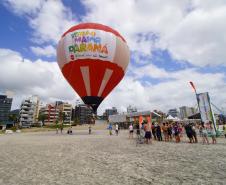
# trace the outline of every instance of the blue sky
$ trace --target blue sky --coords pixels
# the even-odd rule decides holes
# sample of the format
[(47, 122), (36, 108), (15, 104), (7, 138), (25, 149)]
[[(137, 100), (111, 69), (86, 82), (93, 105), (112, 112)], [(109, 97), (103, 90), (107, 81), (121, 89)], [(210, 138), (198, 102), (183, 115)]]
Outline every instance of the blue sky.
[[(125, 78), (100, 107), (100, 111), (107, 107), (116, 106), (122, 111), (130, 104), (141, 109), (168, 109), (185, 105), (192, 106), (196, 103), (187, 81), (194, 81), (199, 91), (209, 91), (218, 107), (226, 107), (225, 87), (226, 83), (226, 53), (223, 49), (226, 45), (226, 27), (224, 23), (226, 16), (226, 3), (220, 0), (213, 4), (210, 0), (205, 2), (184, 0), (161, 3), (161, 1), (151, 0), (149, 2), (128, 0), (122, 2), (118, 0), (114, 1), (91, 0), (79, 1), (66, 0), (62, 1), (46, 1), (40, 0), (27, 2), (23, 0), (19, 1), (3, 0), (0, 4), (0, 22), (2, 26), (0, 32), (0, 64), (7, 74), (1, 74), (4, 80), (8, 74), (13, 73), (8, 80), (1, 81), (0, 92), (12, 91), (15, 98), (14, 107), (18, 107), (22, 98), (36, 93), (46, 102), (62, 99), (73, 103), (78, 98), (71, 88), (57, 72), (51, 71), (48, 65), (57, 70), (55, 49), (61, 34), (72, 26), (82, 22), (96, 22), (108, 25), (120, 32), (127, 41), (131, 52), (131, 61)], [(33, 86), (29, 81), (22, 85), (20, 78), (30, 78), (25, 75), (27, 69), (37, 70), (37, 79), (33, 79)], [(50, 74), (56, 78), (42, 80), (46, 83), (54, 83), (47, 90), (41, 82), (40, 73), (44, 76)], [(124, 85), (139, 88), (134, 92), (125, 92)], [(54, 94), (54, 89), (62, 93), (62, 88), (67, 89), (68, 93)], [(6, 64), (7, 57), (13, 59), (15, 63)], [(24, 87), (14, 88), (15, 80)], [(141, 103), (132, 101), (139, 98)], [(15, 66), (15, 73), (10, 69)], [(126, 95), (129, 100), (123, 100)]]

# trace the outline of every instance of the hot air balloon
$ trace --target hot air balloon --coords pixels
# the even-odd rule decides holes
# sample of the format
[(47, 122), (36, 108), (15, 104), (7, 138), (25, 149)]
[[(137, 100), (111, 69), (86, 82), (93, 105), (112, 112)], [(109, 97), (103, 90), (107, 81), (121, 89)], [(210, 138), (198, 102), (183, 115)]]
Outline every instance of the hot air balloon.
[(91, 107), (95, 113), (100, 104), (113, 89), (122, 79), (124, 75), (129, 62), (129, 49), (125, 40), (117, 31), (105, 25), (93, 23), (83, 23), (72, 27), (62, 35), (57, 47), (57, 62), (65, 78), (81, 98), (85, 104)]

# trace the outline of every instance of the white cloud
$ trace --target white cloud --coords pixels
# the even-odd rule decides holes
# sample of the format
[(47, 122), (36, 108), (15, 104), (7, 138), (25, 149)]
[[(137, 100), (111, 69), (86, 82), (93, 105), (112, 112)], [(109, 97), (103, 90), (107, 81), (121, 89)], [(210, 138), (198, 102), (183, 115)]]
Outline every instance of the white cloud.
[[(133, 0), (126, 0), (122, 1), (118, 0), (114, 1), (94, 0), (87, 0), (82, 1), (87, 8), (88, 12), (83, 19), (87, 21), (100, 22), (111, 26), (119, 31), (125, 37), (129, 44), (131, 50), (151, 55), (152, 49), (160, 48), (169, 50), (174, 58), (181, 60), (185, 60), (196, 66), (217, 65), (221, 64), (226, 65), (226, 53), (224, 49), (226, 46), (226, 26), (225, 22), (226, 18), (226, 1), (222, 0), (213, 1), (211, 0), (204, 1), (198, 0), (188, 1), (190, 0), (171, 1), (153, 0), (148, 1), (144, 0), (137, 1)], [(153, 43), (153, 39), (148, 39), (147, 35), (151, 33), (157, 35), (158, 39)]]
[(3, 3), (15, 13), (19, 15), (28, 14), (32, 14), (36, 13), (41, 6), (45, 1), (43, 0), (21, 0), (17, 1), (13, 0), (3, 0)]
[[(149, 110), (158, 109), (162, 110), (166, 112), (171, 108), (177, 108), (181, 106), (193, 106), (197, 105), (194, 93), (190, 86), (189, 81), (193, 81), (196, 86), (198, 92), (209, 92), (212, 102), (220, 107), (226, 108), (226, 96), (224, 92), (226, 91), (226, 83), (224, 80), (226, 74), (218, 73), (200, 73), (196, 68), (178, 71), (173, 73), (171, 72), (168, 73), (161, 69), (158, 69), (160, 72), (158, 77), (154, 75), (157, 79), (167, 78), (169, 77), (172, 79), (160, 83), (147, 85), (143, 85), (142, 81), (136, 80), (137, 76), (128, 76), (125, 77), (117, 88), (106, 99), (100, 107), (100, 112), (103, 111), (107, 107), (115, 106), (125, 111), (127, 106), (130, 105), (136, 106), (140, 110)], [(144, 70), (158, 67), (151, 65), (146, 67)], [(144, 74), (152, 76), (152, 71), (148, 71)], [(164, 75), (159, 75), (163, 72)]]
[[(226, 98), (225, 92), (226, 90), (225, 75), (221, 73), (201, 73), (195, 68), (183, 70), (172, 73), (159, 68), (151, 64), (141, 68), (134, 74), (132, 76), (126, 75), (122, 81), (102, 103), (98, 111), (99, 113), (103, 112), (105, 108), (115, 106), (121, 110), (119, 111), (126, 110), (127, 105), (135, 105), (141, 110), (160, 109), (166, 111), (170, 108), (178, 107), (184, 105), (194, 106), (196, 103), (194, 94), (188, 82), (193, 81), (196, 85), (199, 92), (209, 91), (215, 105), (222, 105)], [(42, 101), (47, 102), (52, 102), (56, 100), (62, 100), (74, 103), (78, 96), (66, 81), (63, 76), (56, 62), (48, 62), (40, 60), (33, 61), (33, 62), (27, 59), (23, 59), (20, 53), (7, 49), (0, 49), (0, 85), (0, 92), (4, 92), (7, 90), (13, 91), (15, 96), (14, 99), (14, 108), (19, 106), (23, 98), (33, 95), (39, 95)], [(171, 79), (162, 83), (145, 85), (141, 81), (137, 79), (142, 77), (142, 74), (158, 79), (169, 78)]]
[[(151, 51), (156, 48), (167, 49), (175, 59), (184, 60), (196, 66), (217, 65), (226, 65), (226, 53), (224, 49), (226, 46), (226, 24), (224, 23), (226, 18), (226, 1), (222, 0), (218, 0), (214, 1), (210, 0), (203, 1), (199, 0), (174, 0), (170, 1), (160, 0), (138, 0), (116, 0), (112, 1), (98, 0), (85, 0), (81, 1), (87, 10), (82, 18), (82, 21), (97, 22), (111, 26), (120, 32), (126, 39), (130, 47), (131, 51), (135, 51), (142, 55), (151, 55)], [(32, 40), (37, 43), (51, 42), (56, 44), (62, 34), (69, 28), (78, 22), (75, 16), (76, 12), (72, 13), (70, 7), (66, 7), (61, 1), (18, 1), (4, 0), (5, 4), (15, 12), (21, 15), (26, 14), (28, 19), (29, 24), (34, 31)]]
[(7, 49), (0, 49), (0, 92), (5, 92), (8, 90), (13, 91), (15, 96), (14, 101), (14, 108), (19, 106), (22, 99), (31, 95), (39, 95), (41, 99), (45, 102), (51, 102), (55, 100), (75, 101), (78, 96), (66, 81), (63, 76), (56, 62), (49, 62), (40, 60), (32, 61), (27, 59), (23, 59), (20, 53)]
[(113, 1), (95, 0), (86, 0), (82, 1), (87, 8), (88, 12), (83, 19), (85, 21), (97, 22), (105, 24), (111, 26), (120, 32), (126, 39), (132, 51), (137, 51), (142, 52), (146, 54), (150, 54), (154, 43), (149, 39), (146, 38), (150, 33), (154, 33), (161, 36), (163, 34), (170, 32), (170, 30), (174, 29), (175, 25), (182, 20), (185, 11), (184, 8), (189, 1), (188, 0), (174, 1), (176, 0), (171, 1), (155, 0), (150, 1), (142, 0), (138, 1), (132, 0), (117, 0)]
[[(175, 72), (169, 72), (143, 60), (141, 56), (150, 56), (153, 49), (167, 49), (175, 59), (184, 60), (196, 66), (221, 65), (226, 65), (226, 52), (224, 51), (226, 47), (226, 24), (224, 23), (226, 19), (226, 1), (222, 0), (218, 0), (214, 1), (210, 0), (203, 1), (199, 0), (174, 0), (170, 1), (160, 0), (122, 0), (107, 1), (101, 0), (86, 0), (82, 2), (87, 10), (82, 19), (83, 21), (96, 22), (108, 25), (119, 31), (126, 40), (137, 61), (143, 64), (149, 64), (142, 67), (135, 68), (131, 65), (132, 76), (127, 75), (116, 89), (106, 99), (102, 104), (99, 111), (101, 112), (107, 107), (115, 106), (124, 110), (129, 104), (134, 105), (141, 109), (149, 109), (158, 108), (166, 111), (167, 109), (184, 105), (192, 106), (196, 104), (195, 98), (188, 83), (193, 80), (200, 92), (209, 91), (214, 103), (220, 106), (226, 99), (224, 92), (226, 92), (225, 73), (200, 73), (196, 67)], [(1, 65), (0, 72), (0, 91), (10, 90), (15, 92), (18, 98), (29, 94), (39, 94), (44, 101), (53, 101), (54, 99), (73, 100), (77, 96), (63, 78), (56, 63), (50, 63), (41, 60), (31, 61), (27, 59), (23, 59), (21, 55), (15, 51), (2, 49), (0, 52), (0, 61)], [(25, 15), (30, 25), (34, 32), (32, 40), (37, 43), (56, 44), (62, 34), (71, 26), (78, 22), (69, 8), (65, 7), (61, 1), (36, 1), (33, 4), (29, 2), (24, 4), (25, 1), (9, 1), (4, 2), (14, 12), (20, 15)], [(42, 55), (53, 54), (53, 48), (50, 47), (48, 53), (45, 47), (30, 47), (38, 55)], [(160, 80), (166, 80), (159, 83), (154, 83), (144, 84), (140, 79), (145, 76)]]
[(208, 9), (201, 7), (192, 12), (188, 15), (179, 23), (174, 31), (167, 35), (161, 41), (168, 45), (166, 47), (173, 55), (177, 59), (187, 60), (192, 64), (198, 66), (215, 65), (219, 65), (221, 64), (226, 65), (226, 52), (223, 50), (226, 46), (226, 24), (224, 23), (226, 19), (226, 2), (224, 6), (219, 6), (214, 8)]
[(146, 65), (142, 67), (135, 67), (131, 66), (131, 70), (134, 75), (135, 73), (135, 75), (138, 79), (143, 77), (146, 76), (153, 78), (163, 79), (164, 78), (170, 78), (170, 72), (169, 74), (166, 70), (159, 68), (156, 66), (152, 64), (148, 64), (150, 65)]
[(40, 43), (51, 42), (55, 44), (59, 41), (62, 34), (66, 31), (72, 26), (76, 24), (76, 20), (77, 19), (73, 18), (72, 12), (69, 8), (65, 7), (63, 3), (59, 0), (55, 1), (55, 0), (46, 1), (42, 0), (38, 0), (30, 1), (25, 0), (19, 1), (5, 0), (5, 3), (7, 7), (15, 13), (21, 15), (25, 15), (28, 21), (30, 26), (33, 30), (33, 38), (31, 38), (32, 41), (36, 43)]
[(66, 31), (72, 26), (76, 24), (76, 22), (72, 17), (72, 13), (70, 9), (65, 7), (62, 3), (61, 1), (46, 1), (41, 8), (37, 13), (35, 17), (29, 20), (29, 25), (33, 28), (34, 32), (34, 41), (39, 42), (37, 43), (47, 42), (52, 41), (50, 42), (57, 43), (60, 39), (61, 35)]
[(40, 56), (51, 57), (56, 56), (56, 49), (51, 45), (49, 45), (42, 48), (43, 47), (37, 47), (31, 46), (30, 48), (32, 52), (38, 56)]

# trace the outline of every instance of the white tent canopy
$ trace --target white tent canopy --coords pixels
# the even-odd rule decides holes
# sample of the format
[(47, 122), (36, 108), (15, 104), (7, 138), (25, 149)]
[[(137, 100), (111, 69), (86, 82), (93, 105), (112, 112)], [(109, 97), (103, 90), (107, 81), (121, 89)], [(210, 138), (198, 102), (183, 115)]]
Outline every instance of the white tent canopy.
[(174, 117), (170, 115), (166, 118), (168, 120), (179, 121), (181, 120), (177, 117)]

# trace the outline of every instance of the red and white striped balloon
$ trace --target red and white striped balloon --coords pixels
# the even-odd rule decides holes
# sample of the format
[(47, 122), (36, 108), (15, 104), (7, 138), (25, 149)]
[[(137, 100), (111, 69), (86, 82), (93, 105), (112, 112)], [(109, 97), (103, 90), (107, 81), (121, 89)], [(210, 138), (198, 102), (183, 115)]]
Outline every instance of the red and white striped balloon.
[(85, 104), (90, 105), (93, 109), (95, 113), (99, 105), (103, 100), (121, 80), (124, 75), (129, 62), (129, 49), (124, 38), (115, 30), (105, 25), (93, 23), (82, 23), (71, 28), (63, 34), (58, 44), (57, 51), (57, 60), (60, 68), (64, 76), (73, 88), (83, 100)]

